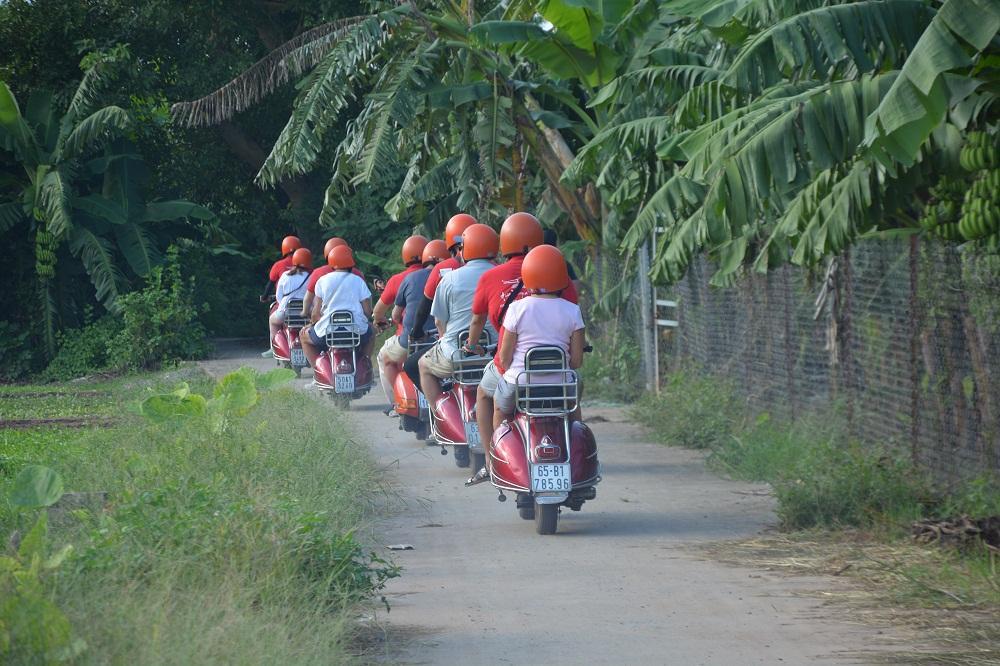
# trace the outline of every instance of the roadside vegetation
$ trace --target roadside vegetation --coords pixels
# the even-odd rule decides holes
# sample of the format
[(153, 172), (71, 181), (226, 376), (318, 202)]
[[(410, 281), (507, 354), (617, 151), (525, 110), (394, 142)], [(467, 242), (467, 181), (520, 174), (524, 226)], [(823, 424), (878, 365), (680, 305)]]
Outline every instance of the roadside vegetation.
[[(354, 620), (363, 604), (378, 603), (379, 589), (398, 570), (366, 547), (363, 528), (385, 502), (386, 492), (366, 450), (351, 442), (339, 417), (309, 396), (280, 385), (288, 377), (282, 369), (263, 376), (243, 368), (215, 383), (195, 370), (185, 368), (168, 373), (93, 383), (26, 385), (0, 390), (4, 421), (19, 420), (23, 427), (0, 429), (0, 533), (8, 546), (0, 560), (0, 659), (5, 663), (155, 664), (162, 663), (343, 663), (351, 661)], [(90, 418), (87, 428), (68, 428), (45, 419)]]
[[(948, 488), (936, 482), (899, 450), (885, 443), (856, 441), (849, 437), (835, 406), (824, 413), (803, 413), (790, 422), (750, 409), (729, 380), (692, 367), (671, 372), (660, 395), (645, 394), (631, 414), (664, 444), (706, 450), (709, 465), (719, 472), (743, 480), (770, 484), (782, 533), (713, 547), (723, 559), (805, 574), (822, 573), (852, 577), (867, 591), (861, 597), (843, 596), (846, 601), (864, 600), (881, 610), (868, 612), (870, 616), (931, 630), (919, 638), (954, 642), (946, 663), (996, 663), (1000, 632), (994, 621), (1000, 610), (1000, 551), (995, 540), (1000, 537), (1000, 480), (985, 475)], [(958, 523), (964, 516), (972, 521), (998, 517), (980, 538), (973, 534), (927, 538), (934, 533), (918, 529), (922, 522), (932, 525)]]

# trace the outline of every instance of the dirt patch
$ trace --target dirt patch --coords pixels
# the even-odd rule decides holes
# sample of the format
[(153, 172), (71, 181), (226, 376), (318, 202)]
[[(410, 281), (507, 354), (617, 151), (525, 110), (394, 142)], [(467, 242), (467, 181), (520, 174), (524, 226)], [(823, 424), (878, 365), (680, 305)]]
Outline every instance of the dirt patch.
[(44, 391), (13, 393), (0, 393), (0, 400), (5, 399), (38, 398), (65, 397), (100, 397), (110, 395), (110, 391), (93, 390), (75, 391), (53, 390), (51, 391)]
[(18, 419), (0, 419), (0, 429), (27, 429), (45, 427), (78, 428), (96, 427), (109, 428), (116, 424), (116, 420), (110, 417), (84, 416), (82, 417), (38, 418)]

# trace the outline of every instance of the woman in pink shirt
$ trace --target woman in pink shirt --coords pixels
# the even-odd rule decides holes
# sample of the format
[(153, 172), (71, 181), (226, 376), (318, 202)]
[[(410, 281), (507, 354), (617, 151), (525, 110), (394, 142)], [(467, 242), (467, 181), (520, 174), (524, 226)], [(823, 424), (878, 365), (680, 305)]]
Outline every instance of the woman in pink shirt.
[(558, 249), (550, 245), (540, 245), (530, 251), (522, 262), (521, 277), (525, 288), (532, 291), (532, 295), (511, 303), (503, 319), (503, 335), (499, 353), (502, 375), (494, 395), (494, 428), (513, 415), (515, 407), (515, 387), (519, 373), (524, 371), (525, 354), (532, 348), (541, 346), (561, 348), (566, 353), (570, 369), (578, 369), (582, 363), (585, 344), (585, 327), (579, 306), (560, 297), (561, 292), (571, 284), (565, 260)]

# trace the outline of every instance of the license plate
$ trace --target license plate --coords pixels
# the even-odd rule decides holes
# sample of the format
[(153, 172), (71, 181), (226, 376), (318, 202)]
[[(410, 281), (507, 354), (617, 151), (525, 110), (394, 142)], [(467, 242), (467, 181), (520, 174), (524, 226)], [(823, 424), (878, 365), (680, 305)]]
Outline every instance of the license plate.
[(563, 491), (567, 492), (571, 490), (570, 464), (565, 463), (558, 464), (537, 464), (531, 465), (532, 490), (536, 492), (557, 491)]
[(469, 423), (465, 423), (465, 428), (466, 442), (469, 447), (475, 447), (477, 448), (481, 446), (481, 439), (478, 424), (474, 422)]
[(291, 351), (291, 365), (298, 367), (305, 367), (306, 361), (304, 350), (300, 348), (293, 348)]
[(422, 392), (418, 392), (418, 409), (423, 410), (428, 409), (428, 403), (425, 396)]
[(355, 389), (355, 377), (352, 375), (337, 375), (335, 378), (335, 393), (353, 393)]

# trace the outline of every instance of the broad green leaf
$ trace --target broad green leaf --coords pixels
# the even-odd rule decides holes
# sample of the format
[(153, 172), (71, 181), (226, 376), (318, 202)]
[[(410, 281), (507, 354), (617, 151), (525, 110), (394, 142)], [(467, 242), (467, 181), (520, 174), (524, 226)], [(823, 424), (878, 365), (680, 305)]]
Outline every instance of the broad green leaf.
[(66, 544), (57, 552), (44, 561), (43, 568), (50, 570), (58, 568), (68, 556), (72, 553), (74, 549), (72, 544)]
[(51, 506), (57, 502), (63, 494), (63, 482), (61, 476), (51, 468), (39, 465), (30, 465), (23, 468), (15, 479), (9, 495), (9, 500), (12, 505), (23, 508), (39, 508)]
[(140, 414), (154, 422), (162, 422), (178, 418), (188, 418), (203, 415), (206, 410), (207, 401), (202, 395), (193, 393), (186, 393), (186, 387), (170, 393), (153, 395), (140, 402)]
[(0, 124), (11, 128), (20, 116), (20, 112), (15, 97), (5, 82), (0, 79)]
[(18, 547), (18, 556), (21, 561), (22, 566), (30, 563), (34, 560), (40, 561), (44, 555), (46, 543), (45, 542), (48, 531), (47, 526), (47, 512), (44, 511), (39, 513), (35, 523), (31, 529), (26, 533)]
[(214, 391), (214, 397), (225, 411), (240, 412), (247, 410), (257, 402), (258, 397), (253, 379), (244, 371), (237, 370), (226, 375), (218, 383)]
[(201, 220), (210, 220), (215, 218), (215, 214), (205, 207), (188, 201), (180, 200), (167, 201), (147, 203), (141, 221), (155, 222), (172, 220), (189, 217)]
[(545, 38), (548, 33), (537, 23), (525, 21), (507, 21), (497, 20), (495, 21), (483, 21), (472, 26), (469, 33), (474, 37), (487, 43), (500, 44), (507, 44), (525, 42)]
[(295, 379), (295, 372), (287, 368), (277, 368), (265, 373), (259, 373), (255, 375), (254, 380), (255, 385), (258, 390), (265, 391)]
[(111, 223), (117, 225), (126, 224), (128, 221), (125, 212), (119, 204), (112, 200), (96, 194), (91, 194), (81, 197), (77, 197), (73, 198), (72, 203), (73, 207), (95, 217), (106, 220)]

